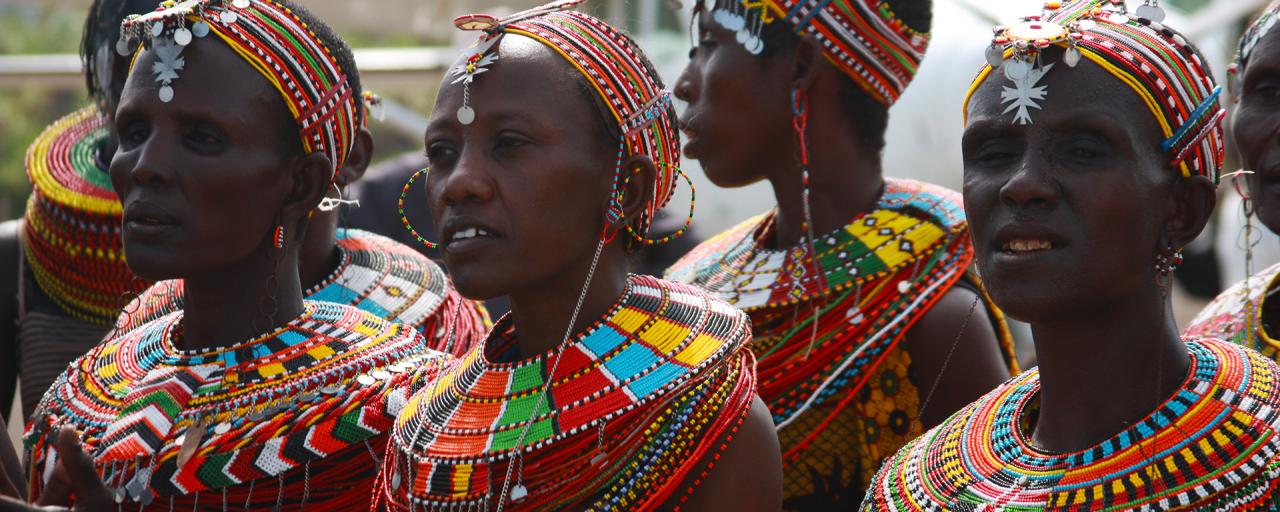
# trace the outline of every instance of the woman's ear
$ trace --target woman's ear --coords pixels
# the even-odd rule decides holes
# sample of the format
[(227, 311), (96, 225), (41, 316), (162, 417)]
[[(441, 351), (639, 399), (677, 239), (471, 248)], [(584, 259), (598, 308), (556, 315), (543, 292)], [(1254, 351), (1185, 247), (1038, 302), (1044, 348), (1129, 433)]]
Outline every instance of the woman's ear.
[(341, 189), (362, 178), (370, 165), (374, 149), (374, 140), (370, 131), (366, 128), (361, 128), (356, 131), (353, 143), (342, 168), (338, 169), (334, 181)]
[(282, 207), (283, 220), (287, 226), (295, 228), (290, 235), (302, 233), (300, 228), (306, 221), (308, 214), (315, 209), (330, 188), (334, 178), (333, 164), (323, 152), (313, 152), (294, 161), (290, 175), (291, 181), (290, 188)]
[[(624, 214), (623, 221), (630, 225), (636, 233), (643, 236), (643, 232), (639, 229), (641, 220), (647, 206), (651, 201), (655, 193), (653, 187), (658, 171), (652, 159), (646, 155), (634, 155), (622, 161), (622, 200), (620, 205)], [(626, 229), (622, 226), (617, 226), (618, 229)]]
[(1173, 215), (1166, 224), (1166, 232), (1170, 244), (1176, 248), (1185, 247), (1198, 237), (1211, 218), (1217, 200), (1216, 187), (1209, 178), (1202, 176), (1193, 176), (1189, 178), (1178, 179), (1174, 187), (1175, 208)]
[(809, 91), (817, 81), (823, 67), (825, 59), (822, 48), (812, 37), (801, 35), (799, 43), (795, 45), (794, 65), (792, 72), (792, 89), (796, 91)]

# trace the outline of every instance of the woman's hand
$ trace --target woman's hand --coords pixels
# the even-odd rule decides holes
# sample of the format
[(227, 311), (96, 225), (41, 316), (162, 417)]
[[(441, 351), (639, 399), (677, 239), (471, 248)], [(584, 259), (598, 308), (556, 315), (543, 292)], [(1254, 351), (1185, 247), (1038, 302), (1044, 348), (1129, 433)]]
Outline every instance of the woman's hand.
[[(41, 512), (64, 511), (87, 512), (108, 512), (114, 510), (116, 505), (97, 473), (90, 456), (84, 452), (74, 428), (64, 426), (59, 433), (56, 448), (58, 456), (58, 461), (49, 482), (36, 504), (26, 503), (21, 492), (24, 481), (21, 468), (12, 467), (8, 460), (17, 460), (16, 454), (10, 459), (12, 448), (7, 442), (0, 450), (0, 458), (4, 459), (3, 472), (0, 476), (0, 512)], [(71, 505), (73, 495), (76, 503)], [(0, 427), (4, 426), (0, 420)]]

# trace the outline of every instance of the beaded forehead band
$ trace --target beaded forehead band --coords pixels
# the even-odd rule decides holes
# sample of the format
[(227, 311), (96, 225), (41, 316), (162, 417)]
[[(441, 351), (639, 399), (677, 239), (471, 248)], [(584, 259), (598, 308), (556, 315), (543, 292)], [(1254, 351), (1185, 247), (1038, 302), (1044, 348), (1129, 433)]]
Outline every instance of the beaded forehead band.
[(761, 36), (763, 27), (779, 19), (785, 20), (797, 35), (811, 34), (821, 44), (827, 59), (857, 83), (880, 103), (889, 106), (896, 102), (915, 75), (929, 43), (929, 35), (912, 29), (899, 19), (885, 0), (715, 0), (712, 17), (717, 24), (736, 34), (737, 41), (753, 54), (760, 54), (766, 48)]
[[(680, 151), (670, 91), (666, 89), (646, 59), (626, 36), (601, 20), (584, 13), (568, 10), (585, 0), (561, 0), (500, 19), (489, 15), (473, 14), (456, 18), (455, 25), (462, 30), (483, 32), (479, 40), (449, 72), (453, 83), (463, 85), (463, 104), (456, 113), (458, 121), (465, 125), (475, 122), (476, 112), (470, 96), (470, 85), (500, 59), (499, 51), (500, 39), (508, 33), (530, 38), (552, 49), (582, 74), (607, 107), (612, 118), (617, 122), (621, 132), (611, 200), (606, 219), (612, 224), (621, 223), (636, 241), (649, 245), (664, 243), (684, 233), (692, 218), (692, 205), (684, 227), (672, 234), (656, 240), (648, 239), (645, 234), (654, 217), (669, 201), (675, 190), (677, 175), (692, 187), (688, 177), (679, 169)], [(623, 176), (622, 162), (627, 155), (645, 155), (651, 158), (657, 170), (653, 197), (646, 205), (638, 230), (623, 220), (622, 199), (630, 175)], [(420, 241), (433, 246), (419, 236)]]
[(116, 46), (119, 53), (140, 55), (140, 45), (149, 40), (157, 56), (152, 68), (156, 81), (163, 83), (159, 93), (161, 101), (168, 102), (175, 98), (172, 84), (186, 64), (181, 51), (194, 40), (213, 34), (223, 41), (257, 70), (278, 90), (298, 125), (304, 149), (308, 152), (324, 152), (337, 169), (342, 166), (353, 143), (354, 135), (362, 122), (357, 102), (363, 100), (359, 91), (352, 91), (342, 70), (330, 51), (308, 26), (288, 7), (273, 0), (186, 0), (179, 3), (167, 0), (151, 13), (127, 17), (122, 24), (121, 37)]
[(1272, 29), (1280, 18), (1280, 0), (1275, 0), (1268, 6), (1258, 18), (1253, 21), (1241, 37), (1237, 53), (1229, 69), (1229, 74), (1236, 75), (1241, 72), (1254, 48)]
[(1002, 96), (1006, 114), (1015, 111), (1014, 124), (1031, 124), (1030, 108), (1039, 110), (1048, 93), (1047, 86), (1036, 85), (1055, 65), (1041, 63), (1042, 51), (1050, 46), (1065, 47), (1062, 63), (1074, 68), (1082, 57), (1094, 62), (1138, 94), (1158, 122), (1165, 138), (1160, 147), (1171, 156), (1170, 165), (1178, 168), (1183, 176), (1203, 175), (1217, 182), (1224, 150), (1221, 122), (1226, 113), (1218, 101), (1221, 92), (1203, 59), (1182, 35), (1161, 23), (1165, 13), (1154, 0), (1148, 0), (1133, 14), (1128, 13), (1124, 0), (1079, 0), (1067, 2), (1045, 1), (1043, 14), (1024, 18), (1016, 26), (995, 28), (991, 47), (987, 51), (988, 62), (971, 86), (964, 102), (964, 114), (967, 122), (968, 104), (975, 91), (995, 69), (999, 68), (1014, 87), (1004, 86)]

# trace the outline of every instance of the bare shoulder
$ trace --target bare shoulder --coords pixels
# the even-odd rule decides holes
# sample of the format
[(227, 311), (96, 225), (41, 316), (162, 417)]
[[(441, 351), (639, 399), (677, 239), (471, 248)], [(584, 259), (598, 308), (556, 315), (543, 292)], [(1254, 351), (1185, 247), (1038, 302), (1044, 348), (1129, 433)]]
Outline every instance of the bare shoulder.
[[(692, 511), (717, 511), (722, 510), (774, 512), (780, 509), (782, 501), (782, 477), (780, 449), (771, 414), (763, 402), (756, 396), (743, 423), (710, 472), (682, 509)], [(700, 474), (692, 474), (689, 479), (702, 478)]]
[(911, 358), (917, 387), (921, 394), (922, 409), (921, 420), (926, 428), (935, 425), (957, 410), (1009, 378), (1009, 370), (997, 331), (979, 293), (963, 286), (954, 286), (908, 331), (905, 346)]

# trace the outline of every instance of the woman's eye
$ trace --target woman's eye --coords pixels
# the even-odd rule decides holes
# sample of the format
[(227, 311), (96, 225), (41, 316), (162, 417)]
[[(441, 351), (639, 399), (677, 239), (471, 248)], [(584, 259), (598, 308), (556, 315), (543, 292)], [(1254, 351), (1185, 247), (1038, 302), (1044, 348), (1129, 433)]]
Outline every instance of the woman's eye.
[(144, 127), (140, 126), (133, 126), (126, 130), (122, 140), (131, 147), (138, 145), (146, 141), (149, 136), (150, 131)]
[(427, 147), (425, 154), (429, 161), (437, 163), (437, 164), (446, 160), (456, 155), (456, 150), (450, 146), (445, 144), (432, 144)]
[(507, 150), (519, 148), (528, 145), (528, 141), (517, 137), (504, 136), (498, 138), (496, 141), (496, 147), (501, 150)]

